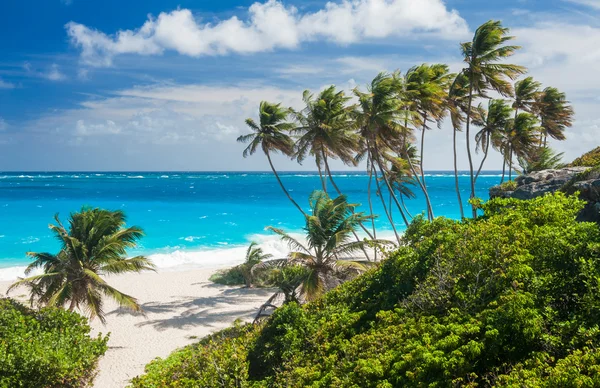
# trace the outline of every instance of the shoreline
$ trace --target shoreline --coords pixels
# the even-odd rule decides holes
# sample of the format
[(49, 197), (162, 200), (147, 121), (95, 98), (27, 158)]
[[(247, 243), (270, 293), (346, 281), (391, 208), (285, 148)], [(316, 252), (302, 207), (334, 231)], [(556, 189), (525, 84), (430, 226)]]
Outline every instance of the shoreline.
[[(94, 382), (93, 388), (112, 388), (125, 387), (131, 378), (143, 373), (145, 365), (157, 357), (165, 357), (175, 350), (198, 341), (201, 338), (229, 326), (236, 320), (251, 321), (259, 307), (275, 291), (271, 289), (249, 289), (238, 287), (221, 286), (208, 280), (215, 271), (227, 267), (230, 263), (209, 268), (170, 270), (160, 269), (156, 272), (148, 272), (106, 277), (107, 282), (121, 291), (136, 297), (145, 311), (145, 315), (128, 313), (106, 298), (106, 326), (96, 319), (90, 322), (92, 336), (102, 333), (111, 333), (106, 354), (101, 358), (97, 369), (98, 374)], [(10, 296), (18, 300), (23, 300), (24, 293), (22, 289), (16, 289)], [(4, 296), (11, 281), (0, 281), (0, 292)]]

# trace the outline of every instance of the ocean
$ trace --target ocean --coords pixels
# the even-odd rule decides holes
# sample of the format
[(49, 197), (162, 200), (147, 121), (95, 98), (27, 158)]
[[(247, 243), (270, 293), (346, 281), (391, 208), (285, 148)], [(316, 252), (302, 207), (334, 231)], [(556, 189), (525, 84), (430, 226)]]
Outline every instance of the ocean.
[[(146, 234), (137, 249), (129, 253), (149, 255), (158, 267), (171, 268), (186, 266), (213, 266), (242, 261), (245, 248), (250, 241), (258, 241), (269, 253), (284, 255), (286, 247), (274, 236), (265, 231), (266, 226), (275, 226), (291, 232), (302, 233), (303, 218), (284, 195), (272, 173), (253, 172), (84, 172), (20, 173), (0, 173), (0, 280), (10, 280), (22, 275), (23, 269), (29, 262), (25, 252), (56, 252), (60, 246), (47, 227), (57, 212), (63, 220), (84, 206), (125, 210), (129, 224), (142, 227)], [(454, 173), (445, 171), (430, 171), (425, 175), (435, 215), (456, 218), (460, 217), (454, 186)], [(318, 174), (309, 172), (280, 172), (280, 178), (295, 200), (308, 210), (308, 194), (321, 187)], [(333, 175), (336, 183), (352, 202), (361, 204), (360, 210), (367, 212), (367, 174), (353, 172), (338, 172)], [(477, 184), (479, 198), (488, 199), (488, 188), (500, 182), (500, 173), (495, 171), (482, 172)], [(379, 198), (373, 197), (374, 211), (380, 215), (376, 222), (380, 235), (392, 235)], [(425, 211), (425, 201), (417, 188), (413, 188), (418, 198), (406, 201), (408, 209), (414, 215)], [(468, 213), (468, 173), (463, 171), (459, 178), (466, 209)], [(394, 217), (399, 231), (405, 229), (397, 212)], [(335, 194), (330, 184), (330, 195)]]

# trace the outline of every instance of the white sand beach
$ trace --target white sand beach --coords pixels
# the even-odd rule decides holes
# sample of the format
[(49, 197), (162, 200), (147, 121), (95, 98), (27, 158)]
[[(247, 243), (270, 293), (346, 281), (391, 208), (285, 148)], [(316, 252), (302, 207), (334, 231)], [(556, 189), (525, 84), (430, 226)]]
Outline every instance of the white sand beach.
[[(203, 268), (190, 270), (162, 271), (155, 273), (129, 274), (107, 278), (108, 282), (116, 288), (137, 298), (145, 311), (145, 315), (137, 314), (133, 315), (107, 300), (105, 308), (107, 322), (105, 326), (97, 320), (91, 322), (93, 333), (105, 333), (110, 332), (109, 349), (99, 364), (99, 372), (94, 384), (94, 388), (114, 388), (125, 387), (130, 379), (142, 373), (146, 364), (156, 357), (165, 357), (175, 349), (197, 341), (198, 339), (228, 326), (237, 319), (251, 320), (258, 308), (274, 291), (266, 289), (249, 289), (216, 285), (207, 279), (216, 269)], [(0, 293), (4, 295), (10, 282), (2, 281), (0, 285)], [(19, 289), (10, 294), (18, 300), (22, 295)]]

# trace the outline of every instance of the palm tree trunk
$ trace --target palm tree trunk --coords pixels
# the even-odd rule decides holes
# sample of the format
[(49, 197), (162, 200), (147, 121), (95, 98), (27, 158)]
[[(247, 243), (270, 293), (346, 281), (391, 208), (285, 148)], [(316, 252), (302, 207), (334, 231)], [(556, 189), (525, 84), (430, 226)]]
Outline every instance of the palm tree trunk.
[(285, 188), (278, 174), (273, 165), (269, 152), (265, 152), (271, 168), (281, 188), (285, 194), (288, 198), (294, 205), (306, 218), (306, 214)]
[(375, 144), (374, 151), (374, 155), (371, 155), (371, 157), (377, 164), (384, 180), (388, 189), (392, 195), (392, 197), (399, 211), (401, 216), (407, 227), (410, 225), (410, 224), (405, 215), (397, 198), (396, 197), (394, 192), (385, 173), (380, 159), (379, 158), (379, 153)]
[(461, 219), (464, 219), (464, 212), (462, 200), (460, 192), (457, 164), (457, 152), (456, 141), (457, 135), (456, 137), (457, 130), (453, 128), (453, 149), (454, 167), (455, 181), (455, 185), (457, 197), (459, 204), (459, 208), (461, 216)]
[(379, 182), (377, 174), (377, 172), (374, 168), (374, 175), (378, 193), (382, 203), (384, 211), (388, 219), (389, 220), (393, 230), (398, 244), (400, 244), (400, 238), (397, 231), (393, 221), (391, 217), (390, 213), (387, 208)]
[(319, 161), (317, 161), (317, 165), (320, 179), (321, 184), (324, 192), (327, 193), (326, 180), (328, 178), (324, 178), (322, 171), (322, 168)]
[(479, 167), (477, 172), (475, 176), (475, 183), (479, 176), (486, 159), (488, 155), (489, 148), (490, 142), (490, 136), (488, 136), (484, 152), (484, 156)]
[[(423, 116), (424, 120), (421, 137), (420, 158), (420, 168), (421, 178), (424, 190), (428, 191), (425, 179), (423, 164), (424, 150), (424, 141), (426, 130), (427, 115), (425, 113)], [(428, 215), (429, 220), (433, 220), (433, 216), (432, 207), (428, 199), (428, 195), (426, 196)]]
[[(414, 218), (408, 209), (405, 203), (403, 198), (403, 194), (401, 192), (400, 194), (400, 201), (402, 205), (404, 210), (408, 216), (412, 219)], [(391, 195), (390, 197), (390, 204), (391, 202)], [(391, 208), (391, 205), (390, 206)]]
[[(403, 147), (404, 147), (402, 151), (405, 155), (412, 173), (423, 193), (425, 198), (428, 216), (428, 220), (432, 221), (434, 217), (433, 211), (429, 195), (426, 187), (424, 183), (419, 178), (419, 174), (417, 174), (413, 164), (406, 146), (406, 134), (403, 139), (404, 141)], [(409, 128), (408, 127), (408, 120), (409, 119), (405, 118), (405, 129)], [(422, 161), (420, 167), (423, 174), (422, 165)]]
[(502, 184), (503, 183), (505, 178), (506, 163), (506, 159), (507, 158), (503, 157), (503, 163), (502, 176), (500, 184), (501, 183)]
[(544, 137), (544, 142), (543, 146), (544, 148), (547, 147), (547, 137), (548, 137), (546, 133)]
[(512, 169), (513, 151), (512, 146), (511, 146), (509, 154), (509, 159), (508, 163), (509, 169), (509, 181), (513, 180), (512, 179)]
[[(390, 210), (390, 219), (392, 223), (393, 221), (393, 214), (391, 210), (392, 208), (392, 197), (390, 192), (389, 194), (388, 203), (388, 207)], [(402, 199), (402, 194), (401, 197)]]
[[(470, 172), (470, 187), (471, 191), (470, 198), (473, 199), (475, 198), (475, 187), (474, 172), (473, 163), (470, 146), (470, 122), (472, 106), (473, 92), (473, 81), (471, 75), (470, 80), (469, 93), (467, 114), (466, 129), (466, 143)], [(472, 205), (472, 214), (473, 218), (477, 218), (477, 210), (475, 206), (476, 205)]]
[[(374, 217), (372, 202), (371, 196), (371, 192), (372, 178), (373, 168), (369, 160), (367, 160), (367, 170), (369, 174), (368, 189), (368, 200), (372, 225), (373, 235), (376, 240), (376, 231)], [(375, 247), (374, 252), (374, 261), (377, 262), (377, 250)]]

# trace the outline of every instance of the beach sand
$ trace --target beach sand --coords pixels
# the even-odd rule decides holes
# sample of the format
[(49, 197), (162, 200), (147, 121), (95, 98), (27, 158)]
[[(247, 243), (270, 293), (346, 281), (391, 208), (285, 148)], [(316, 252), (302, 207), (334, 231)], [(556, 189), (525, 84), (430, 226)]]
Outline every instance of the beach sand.
[[(275, 291), (266, 289), (249, 289), (216, 285), (207, 279), (217, 269), (194, 269), (194, 270), (120, 275), (106, 278), (107, 282), (119, 290), (137, 298), (145, 311), (145, 316), (128, 312), (119, 308), (116, 304), (107, 301), (105, 308), (107, 322), (105, 326), (97, 320), (91, 322), (94, 334), (110, 332), (109, 349), (99, 363), (99, 372), (95, 380), (94, 388), (114, 388), (125, 387), (130, 379), (142, 373), (146, 364), (156, 357), (164, 357), (177, 348), (196, 342), (202, 337), (226, 327), (238, 319), (251, 321), (259, 307)], [(0, 291), (3, 296), (11, 282), (0, 282)], [(23, 290), (16, 290), (9, 295), (17, 299), (22, 298)]]

